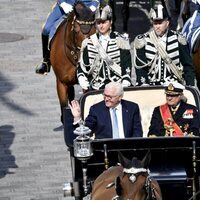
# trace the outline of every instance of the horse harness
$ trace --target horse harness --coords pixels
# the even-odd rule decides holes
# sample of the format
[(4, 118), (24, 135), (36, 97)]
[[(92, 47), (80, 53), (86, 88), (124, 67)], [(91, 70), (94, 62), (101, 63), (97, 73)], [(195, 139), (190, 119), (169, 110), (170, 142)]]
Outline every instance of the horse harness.
[[(126, 168), (123, 169), (123, 177), (126, 173), (129, 177), (129, 181), (132, 183), (134, 183), (137, 179), (137, 178), (140, 174), (144, 174), (146, 177), (145, 181), (144, 188), (146, 195), (145, 200), (157, 200), (156, 195), (155, 189), (156, 188), (152, 187), (152, 182), (151, 178), (149, 174), (149, 169), (141, 168), (137, 168), (133, 167), (128, 169)], [(119, 188), (118, 187), (118, 180), (120, 179), (119, 175), (117, 178), (116, 176), (115, 182), (108, 184), (106, 188), (112, 188), (110, 187), (115, 186), (116, 192), (116, 196), (113, 197), (112, 200), (122, 200), (121, 196), (121, 192)], [(126, 200), (130, 200), (132, 199), (128, 199)]]
[[(72, 23), (72, 27), (70, 31), (72, 31), (72, 41), (70, 45), (65, 41), (65, 39), (67, 35), (67, 31), (68, 27), (67, 26), (69, 22), (67, 18), (67, 23), (65, 23), (65, 27), (64, 40), (64, 48), (65, 54), (69, 61), (75, 66), (76, 66), (79, 58), (79, 55), (81, 47), (77, 45), (77, 36), (78, 32), (75, 29), (75, 22), (76, 22), (80, 25), (94, 25), (95, 21), (81, 21), (77, 19), (75, 15), (74, 15)], [(69, 49), (70, 54), (68, 53), (67, 48)]]

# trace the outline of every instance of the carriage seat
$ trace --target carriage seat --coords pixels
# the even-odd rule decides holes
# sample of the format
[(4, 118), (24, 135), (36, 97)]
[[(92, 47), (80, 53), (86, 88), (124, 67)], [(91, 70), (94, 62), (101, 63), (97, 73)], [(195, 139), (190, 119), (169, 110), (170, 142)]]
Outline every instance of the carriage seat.
[[(143, 87), (139, 86), (141, 87), (131, 87), (125, 88), (124, 95), (123, 99), (127, 100), (132, 101), (138, 104), (140, 109), (142, 122), (143, 130), (143, 137), (147, 137), (148, 130), (150, 123), (150, 122), (154, 107), (164, 104), (166, 102), (164, 93), (164, 89), (163, 86), (155, 86)], [(81, 101), (81, 106), (83, 117), (84, 120), (87, 116), (89, 112), (90, 106), (104, 99), (102, 95), (103, 91), (99, 90), (100, 91), (93, 91), (89, 92), (82, 96)], [(199, 100), (195, 88), (187, 87), (184, 93), (188, 100), (187, 102), (193, 105), (195, 105), (199, 104)]]
[[(148, 130), (150, 123), (150, 122), (154, 107), (165, 103), (165, 99), (164, 90), (163, 86), (149, 86), (143, 87), (139, 86), (141, 87), (129, 87), (124, 89), (124, 95), (123, 99), (127, 100), (132, 101), (138, 104), (140, 109), (143, 131), (143, 137), (147, 137)], [(99, 102), (103, 100), (103, 95), (102, 97), (103, 90), (100, 90), (96, 91), (91, 91), (85, 94), (81, 97), (80, 102), (82, 117), (84, 119), (86, 118), (89, 112), (90, 107), (94, 104)], [(73, 130), (73, 117), (72, 115), (69, 107), (64, 108), (64, 130), (65, 142), (67, 146), (73, 145), (73, 139), (75, 139), (76, 135), (74, 135)], [(186, 90), (184, 92), (185, 97), (186, 95), (187, 101), (187, 102), (198, 107), (199, 110), (199, 93), (196, 89), (192, 87), (186, 86)]]

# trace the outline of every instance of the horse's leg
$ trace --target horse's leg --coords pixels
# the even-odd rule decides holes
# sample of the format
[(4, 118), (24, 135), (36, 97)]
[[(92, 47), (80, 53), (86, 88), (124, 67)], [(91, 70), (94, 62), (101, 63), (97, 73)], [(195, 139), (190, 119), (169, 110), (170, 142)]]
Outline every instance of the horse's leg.
[(70, 86), (68, 90), (68, 98), (70, 103), (72, 100), (74, 100), (75, 95), (75, 91), (74, 86)]
[(59, 79), (56, 79), (57, 85), (57, 94), (59, 99), (61, 112), (61, 121), (63, 124), (63, 112), (64, 106), (65, 108), (68, 104), (68, 87), (64, 84), (62, 82), (61, 83)]

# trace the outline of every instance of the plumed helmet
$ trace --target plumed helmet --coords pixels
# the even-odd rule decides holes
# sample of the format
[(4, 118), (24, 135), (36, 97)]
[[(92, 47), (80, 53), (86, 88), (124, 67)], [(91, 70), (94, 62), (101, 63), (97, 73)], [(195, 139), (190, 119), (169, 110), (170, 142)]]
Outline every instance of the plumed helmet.
[(111, 20), (112, 18), (112, 9), (109, 5), (105, 5), (107, 6), (101, 7), (100, 8), (96, 10), (95, 17), (96, 20)]
[(161, 20), (170, 19), (170, 17), (168, 13), (166, 8), (164, 7), (162, 6), (164, 5), (158, 4), (156, 8), (154, 9), (151, 8), (150, 13), (150, 17), (153, 21), (156, 20)]

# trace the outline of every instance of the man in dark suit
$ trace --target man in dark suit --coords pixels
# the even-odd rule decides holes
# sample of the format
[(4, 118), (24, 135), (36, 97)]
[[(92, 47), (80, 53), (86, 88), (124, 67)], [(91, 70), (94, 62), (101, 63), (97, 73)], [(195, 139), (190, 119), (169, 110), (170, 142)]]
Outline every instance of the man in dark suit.
[(153, 114), (151, 119), (151, 123), (149, 129), (148, 136), (152, 137), (153, 136), (177, 136), (175, 137), (182, 136), (199, 136), (200, 125), (199, 116), (198, 112), (196, 107), (190, 104), (186, 103), (186, 99), (183, 95), (183, 91), (185, 87), (179, 83), (175, 82), (170, 82), (172, 83), (168, 83), (166, 89), (165, 87), (166, 100), (166, 104), (154, 108)]
[[(89, 113), (85, 120), (85, 125), (91, 129), (94, 134), (95, 139), (112, 138), (117, 138), (138, 137), (142, 137), (143, 132), (142, 131), (141, 119), (139, 107), (136, 103), (125, 100), (122, 99), (124, 91), (123, 92), (123, 87), (121, 83), (113, 82), (109, 82), (105, 87), (103, 95), (104, 100), (98, 103), (91, 106)], [(73, 100), (70, 107), (74, 118), (74, 125), (76, 126), (81, 119), (80, 106), (77, 100)], [(112, 111), (116, 112), (117, 129), (114, 123), (115, 118)], [(116, 132), (118, 132), (116, 137)]]

